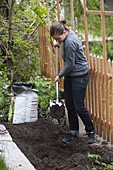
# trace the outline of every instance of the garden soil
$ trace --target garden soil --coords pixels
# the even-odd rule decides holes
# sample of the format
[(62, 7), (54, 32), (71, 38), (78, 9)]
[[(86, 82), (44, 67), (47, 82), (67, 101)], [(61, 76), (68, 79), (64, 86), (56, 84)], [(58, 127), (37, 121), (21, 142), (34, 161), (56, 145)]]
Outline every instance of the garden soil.
[[(87, 136), (84, 134), (80, 134), (80, 136), (74, 139), (71, 143), (67, 144), (62, 143), (62, 139), (66, 134), (68, 132), (68, 128), (65, 126), (61, 126), (63, 125), (53, 123), (53, 121), (48, 118), (45, 118), (39, 117), (38, 121), (34, 122), (15, 125), (7, 122), (3, 123), (9, 132), (13, 139), (13, 140), (37, 170), (92, 170), (95, 166), (96, 170), (104, 170), (104, 165), (103, 167), (102, 162), (106, 164), (105, 165), (113, 163), (113, 150), (112, 146), (108, 146), (107, 142), (100, 142), (98, 139), (95, 144), (89, 145), (87, 143)], [(99, 154), (100, 158), (96, 157), (95, 161), (88, 157), (88, 153), (89, 154), (93, 155), (93, 158)], [(105, 169), (108, 170), (110, 169)]]

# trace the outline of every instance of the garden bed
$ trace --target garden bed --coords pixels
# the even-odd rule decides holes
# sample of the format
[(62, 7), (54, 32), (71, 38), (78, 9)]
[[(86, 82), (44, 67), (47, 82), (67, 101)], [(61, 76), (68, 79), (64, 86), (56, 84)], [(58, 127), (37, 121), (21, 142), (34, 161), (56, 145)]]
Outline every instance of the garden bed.
[[(70, 144), (66, 144), (62, 143), (62, 139), (68, 131), (67, 127), (62, 126), (58, 124), (55, 125), (51, 120), (43, 118), (39, 118), (38, 122), (19, 124), (20, 125), (15, 125), (8, 123), (4, 123), (4, 124), (12, 137), (14, 141), (29, 160), (34, 166), (37, 170), (87, 170), (85, 169), (90, 170), (94, 167), (99, 170), (104, 170), (104, 166), (102, 164), (103, 161), (107, 167), (107, 164), (111, 164), (113, 161), (113, 147), (109, 148), (106, 144), (108, 143), (104, 142), (100, 145), (98, 140), (97, 144), (89, 145), (87, 143), (87, 137), (85, 134), (80, 136), (73, 140)], [(93, 158), (89, 158), (88, 156), (89, 152), (92, 157)], [(99, 160), (98, 154), (101, 158)]]

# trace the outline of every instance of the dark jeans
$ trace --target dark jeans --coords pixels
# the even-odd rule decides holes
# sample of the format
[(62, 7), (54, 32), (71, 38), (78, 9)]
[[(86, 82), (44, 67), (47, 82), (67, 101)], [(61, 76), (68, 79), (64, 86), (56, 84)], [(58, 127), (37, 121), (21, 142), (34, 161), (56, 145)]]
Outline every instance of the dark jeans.
[(64, 80), (64, 85), (65, 101), (68, 112), (69, 126), (70, 130), (71, 130), (79, 131), (79, 126), (78, 115), (79, 115), (85, 127), (86, 133), (95, 132), (94, 126), (92, 122), (89, 114), (86, 108), (85, 109), (84, 101), (85, 97), (86, 89), (88, 83), (89, 77), (89, 75), (85, 75), (85, 76), (78, 77), (70, 76), (66, 76)]

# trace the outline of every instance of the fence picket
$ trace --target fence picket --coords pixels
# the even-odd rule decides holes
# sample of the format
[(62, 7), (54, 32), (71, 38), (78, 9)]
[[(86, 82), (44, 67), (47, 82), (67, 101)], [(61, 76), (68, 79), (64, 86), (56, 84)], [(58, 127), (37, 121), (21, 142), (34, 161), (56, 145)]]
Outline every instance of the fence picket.
[(102, 138), (102, 133), (103, 127), (102, 129), (103, 123), (102, 110), (102, 85), (103, 87), (102, 80), (102, 62), (103, 60), (101, 56), (100, 58), (99, 62), (100, 60), (99, 67), (99, 81), (100, 79), (99, 84), (99, 107), (100, 105), (99, 110), (99, 134)]

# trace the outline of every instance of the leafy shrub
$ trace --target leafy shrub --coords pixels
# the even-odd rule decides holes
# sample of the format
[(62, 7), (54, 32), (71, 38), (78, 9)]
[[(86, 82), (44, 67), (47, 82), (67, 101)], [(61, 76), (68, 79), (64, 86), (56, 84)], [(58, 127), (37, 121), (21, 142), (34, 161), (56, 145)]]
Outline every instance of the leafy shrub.
[(6, 84), (9, 84), (10, 83), (7, 77), (7, 76), (4, 71), (0, 71), (0, 120), (5, 120), (6, 121), (8, 117), (8, 113), (10, 104), (10, 94), (8, 90), (4, 88)]
[(50, 99), (55, 99), (56, 97), (56, 92), (55, 83), (50, 80), (52, 79), (43, 77), (37, 77), (35, 80), (36, 88), (38, 91), (38, 102), (39, 102), (38, 104), (39, 108), (39, 112), (43, 114), (47, 111), (48, 107), (49, 107)]

